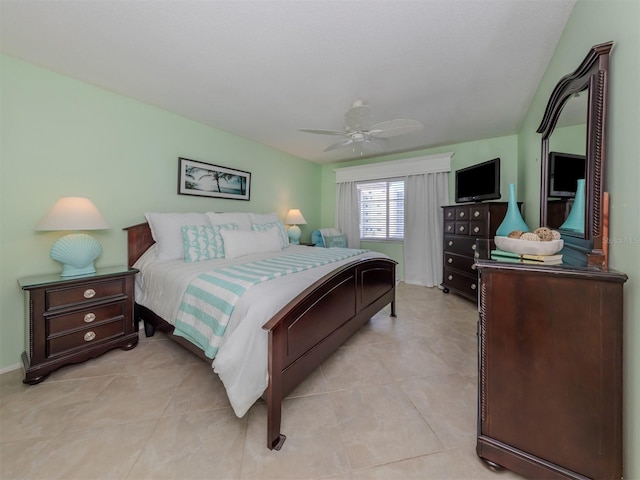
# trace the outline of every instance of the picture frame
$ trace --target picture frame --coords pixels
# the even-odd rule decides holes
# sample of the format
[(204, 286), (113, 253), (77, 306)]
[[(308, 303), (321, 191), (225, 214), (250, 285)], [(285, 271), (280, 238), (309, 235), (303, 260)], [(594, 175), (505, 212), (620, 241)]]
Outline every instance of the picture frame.
[(190, 159), (179, 157), (178, 184), (178, 194), (250, 201), (251, 176), (250, 172), (220, 166)]

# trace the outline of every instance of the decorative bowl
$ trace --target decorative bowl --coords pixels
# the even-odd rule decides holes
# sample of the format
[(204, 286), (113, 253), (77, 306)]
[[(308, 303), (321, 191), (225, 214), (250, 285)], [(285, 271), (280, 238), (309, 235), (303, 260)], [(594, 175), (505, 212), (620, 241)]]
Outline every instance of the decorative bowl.
[(493, 238), (498, 249), (518, 254), (541, 255), (552, 255), (558, 252), (563, 248), (564, 242), (562, 239), (549, 241), (532, 241), (516, 239), (502, 236), (497, 236)]

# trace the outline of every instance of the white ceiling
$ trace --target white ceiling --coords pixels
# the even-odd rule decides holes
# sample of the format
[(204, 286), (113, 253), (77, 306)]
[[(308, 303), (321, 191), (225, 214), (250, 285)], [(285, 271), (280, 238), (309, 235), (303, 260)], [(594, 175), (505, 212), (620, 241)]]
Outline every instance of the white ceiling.
[(323, 153), (323, 149), (340, 138), (299, 132), (299, 128), (343, 130), (343, 115), (355, 99), (361, 99), (370, 105), (375, 122), (397, 118), (417, 119), (426, 126), (422, 132), (391, 138), (385, 153), (412, 150), (512, 134), (517, 132), (576, 0), (261, 0), (154, 0), (0, 0), (0, 44), (3, 53), (159, 107), (319, 164), (359, 157), (350, 147)]

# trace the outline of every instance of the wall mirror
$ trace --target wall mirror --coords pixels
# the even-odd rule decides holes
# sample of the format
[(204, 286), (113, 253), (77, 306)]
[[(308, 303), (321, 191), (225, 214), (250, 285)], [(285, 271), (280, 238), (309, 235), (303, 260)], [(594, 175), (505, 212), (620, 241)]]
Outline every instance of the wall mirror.
[(564, 259), (566, 263), (577, 265), (605, 266), (606, 261), (603, 249), (603, 217), (609, 213), (604, 210), (603, 194), (604, 180), (608, 61), (613, 42), (592, 46), (585, 58), (575, 71), (562, 77), (554, 89), (547, 104), (543, 118), (537, 132), (542, 134), (540, 217), (541, 225), (559, 229), (565, 242)]

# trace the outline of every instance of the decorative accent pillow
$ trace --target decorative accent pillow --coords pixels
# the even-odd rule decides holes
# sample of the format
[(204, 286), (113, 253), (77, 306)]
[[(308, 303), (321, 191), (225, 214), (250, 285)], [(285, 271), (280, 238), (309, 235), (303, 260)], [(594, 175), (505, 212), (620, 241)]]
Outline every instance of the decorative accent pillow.
[(281, 248), (285, 248), (289, 246), (289, 238), (284, 226), (281, 221), (274, 221), (274, 222), (259, 224), (254, 223), (251, 228), (255, 231), (264, 231), (272, 229), (275, 229), (278, 233), (279, 238), (281, 243)]
[(187, 263), (220, 258), (225, 258), (224, 242), (220, 232), (223, 230), (239, 230), (238, 224), (233, 223), (211, 226), (197, 225), (186, 225), (182, 227), (183, 238), (184, 258)]
[(326, 248), (330, 248), (334, 247), (341, 248), (347, 248), (346, 236), (343, 234), (339, 235), (331, 236), (324, 236), (323, 240)]
[(226, 259), (231, 259), (250, 254), (266, 252), (275, 252), (281, 250), (281, 244), (276, 230), (272, 228), (264, 231), (253, 231), (249, 232), (245, 231), (221, 230), (220, 233), (223, 239)]
[(217, 225), (234, 223), (238, 225), (239, 230), (251, 231), (251, 227), (252, 223), (251, 214), (247, 212), (207, 212), (206, 214), (211, 225)]
[(156, 251), (159, 260), (167, 260), (180, 259), (184, 258), (184, 251), (182, 235), (182, 225), (210, 225), (209, 219), (205, 213), (144, 213), (149, 224), (152, 234), (157, 246)]

